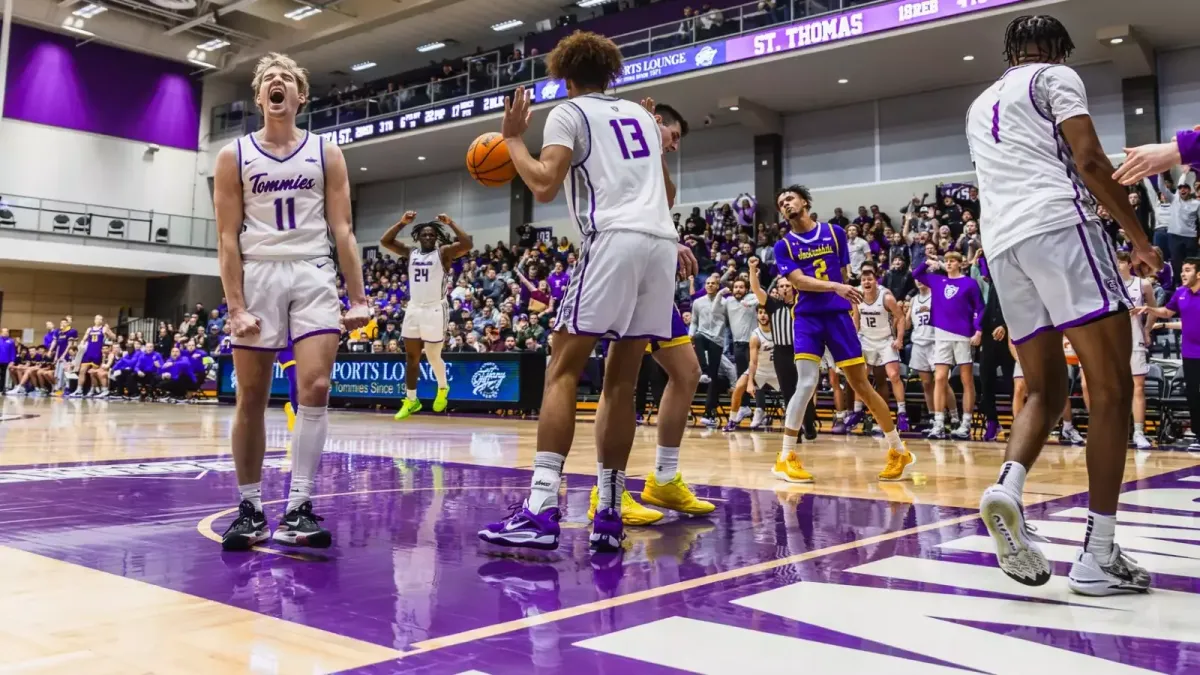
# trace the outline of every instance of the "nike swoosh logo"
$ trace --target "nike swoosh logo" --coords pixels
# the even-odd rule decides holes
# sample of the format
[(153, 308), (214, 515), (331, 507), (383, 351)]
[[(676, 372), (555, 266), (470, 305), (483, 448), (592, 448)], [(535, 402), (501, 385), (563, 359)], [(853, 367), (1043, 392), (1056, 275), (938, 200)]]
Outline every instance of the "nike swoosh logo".
[(327, 263), (322, 263), (315, 266), (319, 269), (320, 269), (327, 265), (329, 263), (325, 262)]
[(245, 166), (247, 166), (251, 164), (253, 160), (246, 160), (244, 163)]

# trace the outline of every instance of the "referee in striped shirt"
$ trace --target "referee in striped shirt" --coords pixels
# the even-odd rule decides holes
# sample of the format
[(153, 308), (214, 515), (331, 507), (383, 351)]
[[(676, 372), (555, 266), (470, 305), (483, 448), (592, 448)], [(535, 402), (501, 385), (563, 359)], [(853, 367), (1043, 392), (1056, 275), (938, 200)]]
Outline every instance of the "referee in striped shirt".
[[(758, 257), (752, 257), (748, 260), (750, 285), (751, 290), (770, 317), (774, 346), (773, 361), (782, 394), (786, 403), (795, 393), (797, 385), (797, 375), (794, 356), (794, 320), (793, 309), (795, 298), (794, 289), (785, 277), (777, 277), (773, 285), (774, 294), (770, 295), (761, 287), (759, 261)], [(804, 426), (805, 437), (809, 440), (815, 439), (817, 435), (815, 397), (809, 403), (805, 413)]]

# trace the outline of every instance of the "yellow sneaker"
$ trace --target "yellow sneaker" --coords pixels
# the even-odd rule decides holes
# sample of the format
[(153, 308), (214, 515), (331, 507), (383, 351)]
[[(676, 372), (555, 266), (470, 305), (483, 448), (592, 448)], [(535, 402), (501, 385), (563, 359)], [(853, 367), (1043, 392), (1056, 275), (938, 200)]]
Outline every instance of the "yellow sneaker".
[(449, 388), (439, 388), (432, 406), (433, 413), (441, 413), (447, 408)]
[(296, 413), (290, 401), (284, 404), (284, 411), (287, 418), (287, 428), (289, 432), (293, 432), (296, 420)]
[(681, 479), (681, 474), (677, 472), (670, 482), (659, 485), (653, 473), (648, 476), (641, 497), (642, 501), (651, 505), (691, 515), (699, 516), (708, 514), (715, 510), (715, 504), (697, 498), (686, 483)]
[(814, 479), (813, 475), (805, 469), (797, 455), (793, 452), (790, 452), (785, 460), (781, 460), (777, 459), (772, 472), (775, 477), (790, 483), (812, 483)]
[[(635, 526), (649, 525), (663, 519), (663, 513), (645, 507), (634, 500), (630, 493), (626, 490), (622, 495), (621, 507), (622, 521), (624, 525)], [(589, 522), (593, 520), (599, 503), (598, 486), (593, 486), (590, 496), (589, 508), (587, 515)]]
[(422, 410), (422, 405), (419, 400), (409, 399), (406, 398), (398, 412), (394, 416), (394, 420), (398, 421), (405, 419), (411, 415)]
[(889, 449), (888, 454), (888, 460), (885, 469), (878, 475), (878, 480), (883, 481), (898, 481), (905, 480), (908, 468), (915, 464), (915, 456), (907, 448), (904, 443), (902, 452), (895, 449)]

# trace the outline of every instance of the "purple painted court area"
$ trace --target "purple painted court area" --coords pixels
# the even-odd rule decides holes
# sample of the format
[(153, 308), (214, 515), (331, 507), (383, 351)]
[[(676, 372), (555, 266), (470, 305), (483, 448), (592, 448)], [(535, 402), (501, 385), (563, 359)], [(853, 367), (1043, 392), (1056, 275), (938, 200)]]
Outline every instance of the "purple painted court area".
[[(722, 500), (711, 518), (677, 520), (649, 528), (633, 528), (623, 557), (592, 560), (584, 521), (590, 477), (568, 476), (567, 525), (557, 557), (537, 562), (486, 556), (474, 533), (525, 495), (528, 471), (328, 453), (322, 465), (315, 508), (335, 535), (335, 546), (303, 560), (266, 553), (226, 553), (196, 530), (206, 517), (234, 506), (235, 480), (228, 459), (103, 464), (65, 475), (42, 468), (0, 470), (0, 543), (403, 651), (420, 642), (731, 571), (972, 514), (970, 510), (870, 500), (698, 486), (700, 496)], [(965, 596), (980, 601), (1047, 606), (993, 568), (994, 556), (970, 547), (984, 531), (976, 519), (848, 548), (604, 608), (529, 628), (522, 627), (359, 669), (354, 673), (547, 673), (676, 672), (681, 663), (670, 632), (658, 634), (671, 658), (640, 658), (633, 632), (678, 621), (757, 636), (934, 670), (963, 668), (904, 642), (880, 639), (765, 610), (759, 599), (794, 589), (828, 588), (892, 594), (908, 591)], [(1184, 672), (1200, 666), (1200, 646), (1195, 641), (1040, 627), (997, 610), (984, 616), (935, 614), (940, 624), (1035, 647), (1037, 643), (1157, 672)], [(952, 575), (924, 581), (870, 571), (871, 565), (915, 562), (987, 569), (986, 580), (1005, 583), (999, 591), (959, 586)], [(1180, 574), (1155, 574), (1156, 595), (1125, 600), (1145, 602), (1200, 592), (1200, 560), (1178, 556), (1160, 564), (1184, 565)], [(1176, 503), (1200, 496), (1200, 471), (1191, 469), (1128, 485), (1126, 491), (1172, 489)], [(1172, 519), (1173, 526), (1200, 529), (1199, 505), (1190, 511), (1133, 504), (1121, 508)], [(267, 501), (283, 498), (287, 459), (271, 456), (264, 482)], [(1029, 508), (1029, 517), (1038, 521), (1084, 502), (1079, 495)], [(1187, 617), (1147, 617), (1147, 621), (1198, 623), (1194, 611)], [(861, 615), (872, 606), (813, 608)], [(748, 673), (765, 653), (743, 654)], [(925, 603), (910, 604), (914, 619), (923, 620)], [(267, 506), (268, 519), (278, 521), (282, 504)], [(598, 636), (610, 636), (610, 643), (577, 644)], [(212, 525), (220, 533), (231, 519), (226, 515)], [(1055, 562), (1055, 574), (1066, 575), (1068, 564)]]

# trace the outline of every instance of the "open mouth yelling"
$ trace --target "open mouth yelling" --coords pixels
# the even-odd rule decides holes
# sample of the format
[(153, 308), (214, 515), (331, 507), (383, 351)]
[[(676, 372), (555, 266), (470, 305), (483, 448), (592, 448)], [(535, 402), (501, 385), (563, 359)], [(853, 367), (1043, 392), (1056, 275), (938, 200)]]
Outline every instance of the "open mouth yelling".
[(285, 99), (285, 93), (282, 87), (274, 87), (269, 92), (269, 99), (270, 103), (278, 105), (283, 103)]

